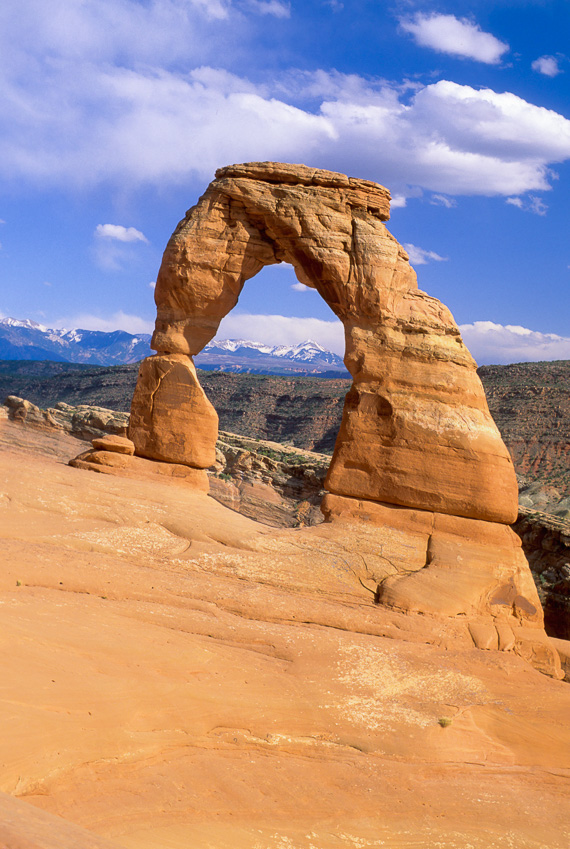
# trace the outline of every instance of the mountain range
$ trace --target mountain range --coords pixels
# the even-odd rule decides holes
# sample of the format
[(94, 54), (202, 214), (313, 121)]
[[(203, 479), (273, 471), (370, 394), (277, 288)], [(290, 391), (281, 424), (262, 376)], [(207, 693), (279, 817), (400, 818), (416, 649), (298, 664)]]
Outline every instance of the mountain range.
[[(121, 365), (135, 363), (152, 353), (150, 346), (151, 334), (131, 334), (120, 330), (109, 332), (80, 329), (69, 330), (48, 328), (29, 319), (3, 318), (0, 322), (0, 360), (33, 360), (96, 365)], [(213, 340), (195, 358), (196, 365), (205, 370), (239, 373), (339, 377), (348, 376), (341, 357), (309, 339), (295, 346), (272, 346), (248, 340)]]
[(150, 354), (150, 334), (133, 335), (121, 330), (109, 332), (80, 329), (52, 329), (28, 319), (21, 320), (10, 318), (0, 319), (0, 358), (6, 360), (44, 360), (95, 365), (116, 365), (137, 362)]

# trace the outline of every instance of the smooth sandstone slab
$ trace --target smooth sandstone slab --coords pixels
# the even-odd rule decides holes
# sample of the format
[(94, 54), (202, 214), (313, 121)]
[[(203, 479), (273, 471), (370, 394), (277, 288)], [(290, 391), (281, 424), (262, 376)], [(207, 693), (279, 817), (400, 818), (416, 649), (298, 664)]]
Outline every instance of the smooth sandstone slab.
[(131, 477), (139, 479), (166, 478), (178, 483), (182, 483), (199, 492), (208, 493), (209, 489), (209, 481), (206, 471), (180, 464), (151, 461), (143, 458), (107, 450), (103, 450), (95, 448), (80, 454), (68, 462), (71, 467), (107, 474), (119, 475), (125, 477)]
[[(163, 480), (85, 474), (60, 462), (74, 449), (71, 438), (5, 422), (0, 428), (0, 534), (4, 559), (0, 587), (4, 645), (0, 726), (11, 730), (0, 737), (1, 788), (36, 806), (94, 832), (92, 838), (53, 822), (28, 846), (34, 811), (0, 834), (10, 849), (103, 848), (105, 839), (133, 849), (284, 849), (348, 849), (355, 846), (406, 849), (441, 845), (448, 849), (534, 847), (568, 849), (569, 686), (539, 674), (516, 654), (547, 652), (547, 640), (532, 621), (511, 627), (507, 619), (476, 617), (497, 630), (505, 622), (518, 642), (516, 650), (477, 649), (465, 618), (409, 613), (374, 602), (367, 577), (423, 568), (432, 519), (420, 511), (360, 501), (359, 512), (378, 509), (393, 517), (389, 524), (335, 521), (311, 528), (274, 530), (232, 512), (190, 488)], [(440, 516), (442, 545), (451, 529), (479, 528), (470, 545), (505, 541), (506, 527)], [(0, 823), (10, 811), (0, 803)]]

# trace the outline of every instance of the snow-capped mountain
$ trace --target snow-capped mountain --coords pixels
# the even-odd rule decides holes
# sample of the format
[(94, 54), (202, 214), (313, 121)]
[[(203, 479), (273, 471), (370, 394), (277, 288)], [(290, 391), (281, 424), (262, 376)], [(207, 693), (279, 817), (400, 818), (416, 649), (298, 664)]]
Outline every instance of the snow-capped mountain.
[(133, 335), (121, 330), (111, 332), (95, 331), (80, 329), (53, 329), (28, 319), (3, 318), (0, 322), (0, 359), (11, 360), (46, 360), (97, 365), (111, 365), (137, 362), (152, 353), (149, 346), (150, 334), (141, 334)]
[[(94, 365), (114, 365), (134, 363), (151, 354), (149, 333), (133, 335), (121, 330), (107, 332), (82, 329), (53, 329), (28, 319), (3, 318), (0, 322), (0, 360), (46, 360)], [(292, 346), (270, 346), (252, 340), (212, 340), (195, 359), (196, 365), (201, 369), (239, 373), (298, 375), (321, 375), (327, 377), (345, 377), (347, 374), (341, 357), (311, 340)]]
[(311, 340), (292, 346), (272, 346), (248, 340), (213, 340), (195, 358), (196, 366), (206, 370), (229, 371), (237, 373), (279, 374), (288, 375), (318, 375), (334, 377), (343, 377), (347, 376), (342, 358), (333, 352), (328, 351), (319, 344)]

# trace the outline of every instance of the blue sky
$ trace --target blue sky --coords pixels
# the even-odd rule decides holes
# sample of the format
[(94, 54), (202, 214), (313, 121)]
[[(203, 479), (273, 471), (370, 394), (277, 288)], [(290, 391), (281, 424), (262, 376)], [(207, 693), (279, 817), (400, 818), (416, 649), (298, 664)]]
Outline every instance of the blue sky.
[[(3, 106), (0, 112), (0, 315), (34, 319), (48, 326), (151, 331), (154, 317), (153, 287), (165, 243), (180, 218), (206, 188), (217, 167), (234, 162), (269, 159), (304, 163), (378, 181), (389, 188), (394, 200), (389, 228), (408, 248), (421, 288), (448, 304), (479, 363), (570, 358), (570, 225), (570, 3), (566, 0), (473, 0), (469, 3), (362, 0), (53, 0), (3, 0), (0, 9), (0, 68)], [(342, 331), (317, 293), (299, 289), (289, 267), (272, 267), (247, 283), (238, 305), (221, 326), (219, 337), (249, 338), (277, 344), (297, 342), (310, 337), (342, 353)]]

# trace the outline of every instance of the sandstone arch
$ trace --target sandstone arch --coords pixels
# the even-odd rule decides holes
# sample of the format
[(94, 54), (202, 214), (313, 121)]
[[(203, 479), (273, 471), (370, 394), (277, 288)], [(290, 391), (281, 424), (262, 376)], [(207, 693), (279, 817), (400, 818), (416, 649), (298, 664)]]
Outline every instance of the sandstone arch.
[(327, 480), (328, 490), (335, 495), (508, 524), (517, 516), (517, 486), (511, 459), (490, 415), (475, 364), (448, 309), (437, 300), (418, 290), (416, 276), (405, 252), (383, 223), (389, 219), (389, 192), (379, 184), (309, 167), (266, 162), (241, 164), (220, 169), (202, 197), (178, 225), (166, 248), (156, 287), (157, 318), (152, 346), (158, 353), (142, 363), (132, 405), (130, 435), (140, 456), (204, 469), (213, 463), (218, 418), (198, 383), (192, 359), (215, 335), (221, 319), (235, 306), (244, 283), (266, 265), (288, 261), (300, 281), (318, 291), (345, 326), (346, 364), (353, 378)]

